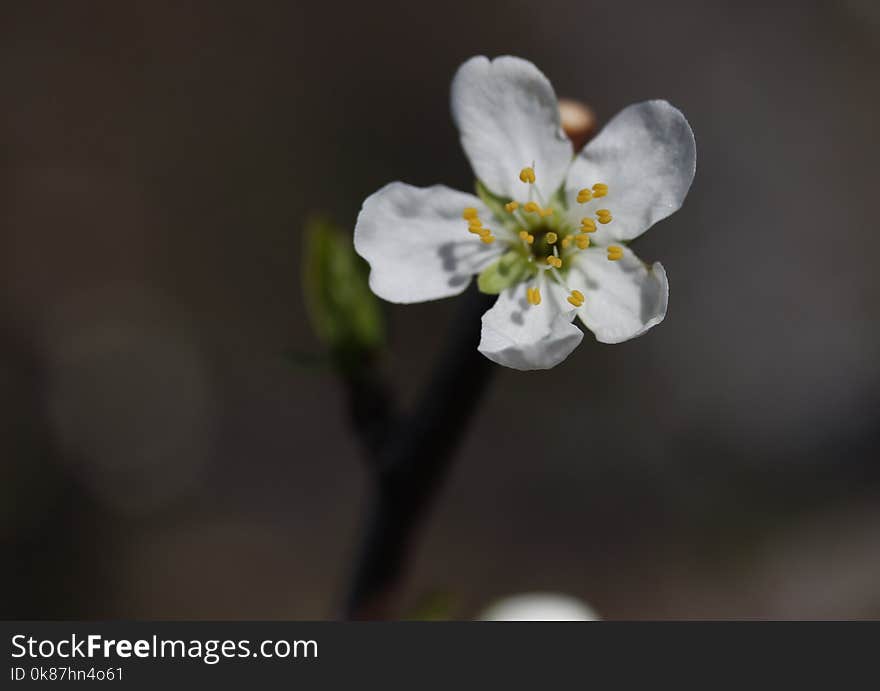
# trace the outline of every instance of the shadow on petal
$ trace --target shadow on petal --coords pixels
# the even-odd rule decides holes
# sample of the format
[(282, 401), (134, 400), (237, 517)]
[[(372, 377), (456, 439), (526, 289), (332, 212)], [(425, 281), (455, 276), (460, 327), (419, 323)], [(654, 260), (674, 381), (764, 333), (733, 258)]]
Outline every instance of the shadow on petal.
[(437, 253), (441, 260), (443, 271), (449, 274), (448, 285), (452, 287), (460, 286), (470, 281), (476, 267), (478, 268), (484, 263), (495, 257), (497, 253), (492, 250), (489, 245), (480, 245), (471, 241), (446, 242), (437, 248)]

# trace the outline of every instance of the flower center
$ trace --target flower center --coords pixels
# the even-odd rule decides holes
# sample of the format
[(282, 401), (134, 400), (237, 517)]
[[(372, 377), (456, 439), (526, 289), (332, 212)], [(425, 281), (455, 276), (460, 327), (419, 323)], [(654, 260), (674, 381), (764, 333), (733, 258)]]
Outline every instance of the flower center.
[[(557, 212), (552, 203), (548, 204), (535, 185), (536, 177), (534, 165), (520, 170), (519, 179), (529, 186), (528, 199), (523, 202), (511, 200), (502, 206), (508, 215), (496, 218), (502, 225), (498, 237), (514, 251), (521, 253), (528, 266), (531, 285), (527, 287), (527, 299), (533, 305), (541, 304), (541, 288), (545, 280), (554, 280), (570, 292), (567, 300), (575, 307), (580, 307), (585, 301), (584, 295), (568, 286), (564, 275), (573, 256), (591, 246), (590, 234), (596, 232), (599, 224), (609, 224), (613, 219), (611, 211), (605, 208), (595, 209), (592, 215), (584, 215), (576, 228), (567, 218), (567, 214)], [(484, 227), (476, 208), (468, 207), (463, 211), (463, 218), (468, 221), (468, 231), (479, 236), (482, 243), (491, 244), (497, 239), (492, 230)], [(590, 188), (580, 189), (575, 199), (578, 204), (586, 204), (609, 195), (608, 184), (597, 182)], [(622, 258), (623, 250), (621, 246), (611, 245), (606, 248), (608, 261), (616, 261)]]
[[(559, 244), (559, 233), (553, 228), (545, 224), (531, 229), (530, 231), (521, 230), (520, 232), (527, 235), (526, 243), (529, 247), (524, 249), (534, 257), (535, 263), (546, 263), (547, 258), (554, 254), (553, 247)], [(521, 234), (519, 239), (523, 239)]]

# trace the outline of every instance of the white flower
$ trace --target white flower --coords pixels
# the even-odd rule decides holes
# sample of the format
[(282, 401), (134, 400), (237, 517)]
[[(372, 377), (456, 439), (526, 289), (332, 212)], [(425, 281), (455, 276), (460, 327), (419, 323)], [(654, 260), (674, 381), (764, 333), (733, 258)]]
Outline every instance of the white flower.
[(587, 605), (578, 599), (568, 595), (555, 593), (525, 593), (504, 598), (490, 605), (479, 617), (481, 621), (600, 621), (599, 615)]
[(583, 332), (572, 323), (575, 313), (602, 343), (617, 343), (638, 336), (663, 320), (667, 309), (668, 282), (660, 263), (647, 266), (626, 245), (681, 206), (695, 174), (695, 142), (684, 115), (665, 101), (648, 101), (625, 108), (577, 156), (561, 129), (556, 95), (546, 77), (530, 62), (510, 56), (493, 59), (474, 57), (460, 67), (452, 83), (452, 114), (460, 132), (462, 145), (477, 177), (478, 197), (441, 186), (418, 188), (394, 181), (365, 200), (357, 221), (354, 240), (357, 252), (371, 264), (370, 285), (375, 294), (394, 303), (412, 303), (460, 294), (478, 273), (481, 291), (500, 294), (496, 304), (483, 315), (480, 352), (497, 363), (521, 370), (550, 368), (564, 360), (581, 341)]

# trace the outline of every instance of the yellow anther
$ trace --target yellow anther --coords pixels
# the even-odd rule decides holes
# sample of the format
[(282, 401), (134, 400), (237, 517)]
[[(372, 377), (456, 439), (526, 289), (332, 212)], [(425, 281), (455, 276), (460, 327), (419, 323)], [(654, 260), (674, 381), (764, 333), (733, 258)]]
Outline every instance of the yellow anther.
[(536, 178), (533, 168), (529, 167), (524, 167), (521, 171), (519, 176), (521, 181), (525, 183), (534, 183)]
[(569, 297), (568, 296), (567, 301), (575, 307), (579, 307), (583, 305), (585, 299), (583, 294), (577, 290), (572, 290)]
[(527, 238), (527, 243), (531, 245), (534, 241), (534, 236), (531, 234), (529, 234)]
[(475, 217), (468, 220), (469, 229), (473, 229), (482, 227), (482, 221), (477, 217)]
[(558, 239), (557, 233), (553, 232), (548, 232), (545, 237), (547, 243), (552, 245), (556, 243)]
[(588, 235), (583, 232), (575, 237), (575, 241), (579, 249), (584, 250), (590, 246), (590, 239)]
[(592, 190), (586, 188), (582, 189), (578, 192), (576, 201), (582, 204), (587, 202), (591, 200), (593, 196)]
[(611, 212), (607, 209), (601, 209), (596, 211), (597, 218), (599, 223), (606, 224), (612, 221), (612, 217)]
[(620, 246), (612, 245), (607, 248), (607, 258), (612, 261), (616, 261), (622, 258), (623, 254), (623, 250)]
[(527, 299), (530, 304), (535, 305), (539, 305), (541, 301), (541, 295), (539, 289), (536, 287), (527, 288)]
[(539, 214), (543, 217), (549, 216), (553, 215), (554, 211), (552, 207), (547, 207), (539, 210)]
[(594, 220), (586, 217), (581, 220), (581, 232), (589, 233), (596, 231), (597, 227)]
[(534, 236), (530, 234), (525, 230), (521, 230), (518, 234), (521, 240), (522, 240), (528, 244), (532, 244), (534, 240)]
[(593, 185), (593, 196), (597, 198), (606, 196), (608, 193), (608, 185), (603, 183), (597, 183)]
[(487, 228), (482, 228), (477, 231), (480, 236), (481, 237), (485, 237), (491, 235), (491, 230)]
[(524, 211), (531, 213), (536, 212), (540, 213), (541, 210), (540, 205), (533, 201), (531, 201), (526, 203), (523, 207)]
[(554, 255), (550, 255), (552, 256), (548, 256), (546, 260), (547, 264), (555, 268), (561, 268), (562, 262), (560, 258)]
[(505, 203), (505, 208), (508, 212), (512, 213), (519, 207), (519, 203), (515, 201), (512, 201), (506, 204)]
[(462, 217), (466, 220), (476, 219), (478, 215), (478, 210), (473, 207), (468, 207), (463, 210)]
[(491, 244), (495, 241), (495, 237), (488, 233), (484, 235), (481, 235), (480, 239), (483, 243), (487, 244)]
[(563, 238), (561, 242), (561, 246), (565, 249), (569, 247), (571, 243), (573, 238), (571, 235), (567, 235), (567, 236)]

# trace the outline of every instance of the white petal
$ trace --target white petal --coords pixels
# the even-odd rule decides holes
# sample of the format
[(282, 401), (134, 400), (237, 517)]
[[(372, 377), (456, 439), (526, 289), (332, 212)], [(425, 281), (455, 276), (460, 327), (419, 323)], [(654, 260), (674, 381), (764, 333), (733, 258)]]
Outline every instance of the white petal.
[(608, 261), (606, 251), (601, 248), (590, 248), (579, 253), (573, 261), (568, 277), (570, 287), (581, 291), (585, 297), (584, 305), (577, 311), (580, 319), (595, 335), (598, 341), (605, 343), (619, 343), (640, 335), (663, 320), (666, 314), (668, 298), (668, 282), (664, 268), (659, 262), (648, 268), (629, 248), (623, 248), (623, 257), (616, 261)]
[[(573, 214), (584, 216), (599, 208), (608, 208), (614, 219), (604, 228), (618, 240), (630, 240), (640, 235), (652, 225), (675, 212), (682, 204), (694, 177), (696, 156), (693, 133), (683, 114), (666, 101), (654, 100), (629, 106), (612, 119), (575, 159), (570, 169), (566, 186), (570, 208)], [(580, 206), (575, 200), (578, 190), (600, 182), (609, 185), (608, 195)]]
[(494, 603), (479, 615), (481, 621), (599, 621), (598, 615), (585, 603), (571, 596), (559, 593), (545, 592), (519, 594), (504, 598)]
[(377, 295), (391, 302), (412, 303), (447, 297), (464, 292), (473, 274), (478, 273), (503, 251), (502, 242), (486, 244), (468, 230), (468, 223), (461, 217), (465, 207), (476, 207), (485, 226), (492, 228), (492, 214), (477, 197), (439, 185), (426, 188), (419, 188), (394, 181), (366, 199), (358, 217), (354, 234), (355, 249), (371, 266), (369, 285)]
[(531, 305), (526, 298), (527, 283), (521, 283), (502, 292), (494, 306), (485, 313), (482, 319), (482, 333), (478, 350), (491, 360), (501, 365), (520, 370), (549, 369), (563, 361), (582, 340), (583, 332), (571, 323), (574, 316), (574, 310), (566, 301), (567, 291), (554, 282), (545, 281), (541, 289), (542, 301), (539, 305)]
[(491, 61), (482, 55), (470, 59), (461, 66), (453, 79), (451, 95), (452, 115), (459, 129), (462, 145), (476, 175), (491, 191), (500, 196), (521, 199), (527, 198), (529, 187), (518, 179), (522, 168), (534, 165), (537, 187), (546, 199), (556, 192), (563, 183), (573, 155), (572, 145), (561, 129), (557, 98), (548, 79), (529, 61), (509, 56), (500, 57)]

